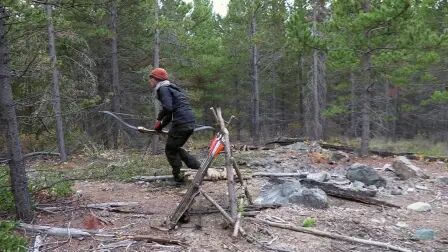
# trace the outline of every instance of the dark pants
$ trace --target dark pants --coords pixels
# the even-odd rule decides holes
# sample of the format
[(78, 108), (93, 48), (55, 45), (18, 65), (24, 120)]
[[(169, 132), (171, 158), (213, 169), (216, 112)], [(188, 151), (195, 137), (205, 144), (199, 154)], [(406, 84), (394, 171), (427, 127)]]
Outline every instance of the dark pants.
[(181, 174), (180, 170), (182, 166), (182, 160), (186, 165), (186, 166), (192, 169), (199, 169), (201, 164), (196, 158), (191, 155), (184, 149), (182, 147), (193, 133), (193, 128), (190, 126), (178, 126), (172, 128), (169, 132), (165, 148), (165, 152), (168, 160), (172, 168), (172, 172), (174, 177), (176, 181), (181, 181), (183, 178), (183, 174)]

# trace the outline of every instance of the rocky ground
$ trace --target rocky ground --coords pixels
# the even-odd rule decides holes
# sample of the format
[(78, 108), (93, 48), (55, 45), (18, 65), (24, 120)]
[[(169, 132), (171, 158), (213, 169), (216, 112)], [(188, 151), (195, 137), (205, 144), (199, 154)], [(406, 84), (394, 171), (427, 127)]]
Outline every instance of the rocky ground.
[[(256, 214), (256, 218), (302, 226), (305, 219), (313, 218), (316, 222), (312, 228), (337, 234), (388, 243), (415, 251), (448, 251), (448, 168), (446, 163), (440, 162), (410, 161), (414, 166), (407, 170), (401, 167), (396, 159), (374, 156), (358, 158), (351, 154), (321, 149), (318, 145), (300, 143), (264, 150), (237, 152), (235, 156), (245, 176), (249, 177), (258, 172), (283, 173), (300, 173), (302, 176), (356, 190), (376, 191), (376, 198), (401, 206), (399, 208), (370, 205), (332, 197), (316, 189), (310, 192), (298, 182), (298, 178), (285, 178), (253, 177), (247, 181), (251, 193), (260, 203), (283, 203), (281, 208), (263, 210)], [(100, 229), (105, 232), (121, 235), (149, 235), (185, 241), (187, 246), (164, 245), (143, 242), (127, 243), (122, 247), (111, 249), (106, 248), (112, 241), (106, 237), (85, 239), (45, 237), (43, 251), (269, 251), (388, 251), (383, 248), (331, 239), (272, 227), (254, 221), (249, 218), (243, 218), (242, 226), (247, 232), (258, 240), (259, 244), (249, 243), (243, 238), (231, 239), (232, 230), (227, 228), (223, 217), (219, 213), (203, 214), (192, 214), (189, 222), (172, 231), (166, 231), (163, 227), (163, 222), (175, 210), (189, 184), (179, 187), (166, 183), (133, 183), (80, 181), (75, 184), (76, 195), (61, 202), (51, 202), (52, 206), (64, 206), (70, 208), (55, 213), (39, 212), (35, 224), (63, 227)], [(113, 202), (137, 202), (137, 206), (127, 209), (133, 211), (126, 213), (95, 210), (80, 207), (90, 203)], [(222, 205), (226, 207), (226, 181), (205, 181), (203, 189)], [(204, 197), (197, 196), (191, 212), (198, 212), (214, 208)], [(311, 208), (309, 204), (310, 199), (320, 203)]]

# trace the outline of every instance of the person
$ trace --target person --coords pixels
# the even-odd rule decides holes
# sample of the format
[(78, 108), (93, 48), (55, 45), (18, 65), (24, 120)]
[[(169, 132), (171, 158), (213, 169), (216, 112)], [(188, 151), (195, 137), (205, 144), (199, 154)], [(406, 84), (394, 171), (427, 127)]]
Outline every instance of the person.
[(165, 151), (166, 156), (169, 163), (172, 168), (172, 173), (176, 182), (184, 182), (184, 175), (181, 171), (182, 161), (191, 169), (199, 169), (201, 165), (197, 159), (190, 154), (184, 149), (182, 147), (193, 133), (195, 125), (195, 118), (187, 97), (183, 91), (176, 85), (168, 80), (168, 74), (166, 70), (162, 68), (154, 68), (149, 75), (149, 84), (156, 94), (157, 99), (160, 101), (162, 107), (158, 115), (153, 130), (160, 131), (171, 122), (172, 123), (171, 128), (168, 133), (168, 137), (166, 142)]

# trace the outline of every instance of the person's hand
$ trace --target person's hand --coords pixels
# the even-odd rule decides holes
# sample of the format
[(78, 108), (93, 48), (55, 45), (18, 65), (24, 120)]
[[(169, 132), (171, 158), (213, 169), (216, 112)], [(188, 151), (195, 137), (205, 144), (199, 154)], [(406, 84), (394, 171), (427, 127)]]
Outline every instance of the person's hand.
[(162, 129), (161, 122), (160, 120), (157, 120), (154, 126), (154, 130), (159, 131), (163, 130)]

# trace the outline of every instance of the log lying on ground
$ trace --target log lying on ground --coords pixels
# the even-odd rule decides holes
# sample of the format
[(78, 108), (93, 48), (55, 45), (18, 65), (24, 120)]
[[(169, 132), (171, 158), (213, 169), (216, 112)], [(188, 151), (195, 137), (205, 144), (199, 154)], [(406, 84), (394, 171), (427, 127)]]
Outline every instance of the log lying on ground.
[(346, 241), (351, 242), (355, 242), (363, 244), (375, 246), (403, 252), (412, 252), (411, 250), (392, 245), (387, 243), (369, 240), (346, 236), (332, 233), (313, 229), (309, 228), (305, 228), (291, 225), (292, 224), (282, 224), (259, 219), (249, 218), (252, 220), (266, 224), (270, 226), (300, 232), (314, 235), (333, 239)]
[(346, 188), (342, 188), (330, 183), (320, 182), (314, 180), (306, 179), (300, 179), (300, 183), (308, 187), (318, 187), (324, 191), (328, 195), (335, 197), (344, 199), (363, 203), (373, 205), (386, 206), (399, 208), (401, 207), (392, 203), (373, 198), (376, 194), (376, 190), (364, 190), (362, 191), (358, 190), (354, 190)]
[[(244, 211), (243, 215), (248, 212), (255, 212), (260, 211), (266, 209), (275, 209), (281, 207), (281, 205), (279, 204), (252, 204), (254, 205), (249, 205), (245, 207), (244, 206)], [(194, 210), (190, 211), (190, 214), (206, 214), (217, 213), (220, 211), (215, 208), (211, 208), (211, 209), (198, 210)], [(228, 208), (225, 208), (226, 211), (228, 211)]]
[(144, 212), (132, 210), (124, 209), (121, 207), (133, 207), (138, 205), (140, 203), (136, 202), (107, 202), (103, 203), (97, 203), (89, 204), (85, 206), (69, 206), (47, 207), (36, 207), (36, 209), (42, 211), (54, 214), (58, 211), (69, 211), (79, 209), (87, 208), (92, 209), (103, 210), (111, 212), (124, 213), (133, 213), (149, 215), (154, 214), (153, 212)]
[(307, 173), (277, 173), (261, 172), (257, 172), (252, 174), (252, 177), (294, 177), (305, 178), (307, 177)]
[(120, 239), (124, 239), (138, 241), (156, 242), (162, 244), (173, 244), (182, 246), (187, 245), (181, 241), (168, 238), (150, 236), (146, 235), (128, 235), (124, 236), (111, 233), (104, 233), (93, 230), (89, 230), (73, 228), (65, 228), (48, 226), (34, 225), (23, 223), (19, 223), (18, 228), (25, 231), (35, 233), (42, 233), (48, 235), (63, 237), (83, 238), (84, 237), (92, 237), (96, 236), (101, 237), (108, 237)]

